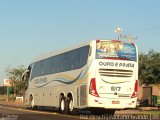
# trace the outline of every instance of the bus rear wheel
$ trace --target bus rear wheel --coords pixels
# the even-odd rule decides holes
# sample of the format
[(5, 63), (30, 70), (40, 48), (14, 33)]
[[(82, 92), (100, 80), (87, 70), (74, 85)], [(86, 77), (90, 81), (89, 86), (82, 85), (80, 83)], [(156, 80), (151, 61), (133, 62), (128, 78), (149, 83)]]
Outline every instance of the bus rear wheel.
[(73, 114), (74, 113), (74, 109), (73, 100), (71, 97), (68, 97), (66, 103), (66, 114)]
[(66, 112), (66, 108), (65, 105), (66, 107), (65, 103), (66, 105), (65, 101), (65, 97), (64, 96), (60, 96), (60, 101), (59, 112), (63, 114)]

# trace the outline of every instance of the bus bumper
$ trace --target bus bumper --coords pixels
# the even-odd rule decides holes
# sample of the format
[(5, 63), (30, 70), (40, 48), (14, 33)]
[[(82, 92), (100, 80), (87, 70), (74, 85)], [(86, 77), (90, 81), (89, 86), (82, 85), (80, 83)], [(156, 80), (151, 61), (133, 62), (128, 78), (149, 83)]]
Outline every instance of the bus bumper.
[(95, 107), (109, 109), (121, 109), (132, 108), (136, 108), (136, 106), (137, 98), (119, 99), (121, 98), (116, 99), (106, 98), (101, 98), (95, 97), (91, 99), (88, 101), (88, 107)]

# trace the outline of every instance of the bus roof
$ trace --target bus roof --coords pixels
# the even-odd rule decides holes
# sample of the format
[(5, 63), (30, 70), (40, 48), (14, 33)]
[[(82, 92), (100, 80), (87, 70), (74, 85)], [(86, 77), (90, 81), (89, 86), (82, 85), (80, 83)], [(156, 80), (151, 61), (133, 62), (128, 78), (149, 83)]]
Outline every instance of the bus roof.
[(118, 40), (104, 39), (99, 39), (97, 40), (92, 40), (78, 44), (77, 44), (73, 46), (62, 49), (58, 49), (47, 53), (41, 55), (35, 58), (33, 61), (34, 62), (48, 58), (52, 56), (60, 54), (74, 49), (87, 45), (89, 45), (94, 42), (99, 41), (118, 41), (126, 43), (131, 43), (129, 42)]
[(49, 52), (41, 55), (35, 58), (33, 61), (34, 62), (48, 58), (52, 56), (60, 54), (74, 49), (87, 45), (90, 45), (90, 43), (96, 40), (92, 40), (90, 41), (84, 42), (73, 46), (61, 49), (59, 49), (52, 51)]

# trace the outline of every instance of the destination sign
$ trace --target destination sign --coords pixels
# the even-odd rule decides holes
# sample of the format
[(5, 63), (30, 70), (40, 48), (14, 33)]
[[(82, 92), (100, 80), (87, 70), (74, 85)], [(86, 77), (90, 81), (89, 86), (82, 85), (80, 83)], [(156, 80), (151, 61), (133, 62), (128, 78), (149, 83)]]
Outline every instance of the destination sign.
[(127, 68), (131, 67), (134, 68), (134, 63), (129, 63), (115, 62), (104, 62), (100, 61), (99, 64), (101, 66), (107, 66), (120, 67), (129, 67)]

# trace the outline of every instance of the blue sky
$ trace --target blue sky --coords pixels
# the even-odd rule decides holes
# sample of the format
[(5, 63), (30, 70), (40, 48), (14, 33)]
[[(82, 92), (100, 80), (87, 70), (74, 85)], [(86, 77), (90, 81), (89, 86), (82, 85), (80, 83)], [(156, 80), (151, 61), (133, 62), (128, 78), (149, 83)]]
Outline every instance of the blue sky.
[(5, 71), (8, 66), (12, 67), (16, 67), (20, 65), (23, 65), (27, 67), (34, 58), (35, 57), (44, 53), (58, 49), (68, 47), (78, 43), (94, 39), (115, 39), (118, 37), (114, 31), (115, 28), (119, 26), (124, 30), (122, 34), (130, 34), (134, 36), (138, 36), (138, 40), (135, 41), (139, 48), (139, 51), (147, 53), (150, 49), (154, 49), (155, 51), (160, 52), (160, 13), (159, 15), (160, 9), (160, 0), (0, 0), (0, 64), (0, 83), (2, 83), (3, 79), (6, 78)]

